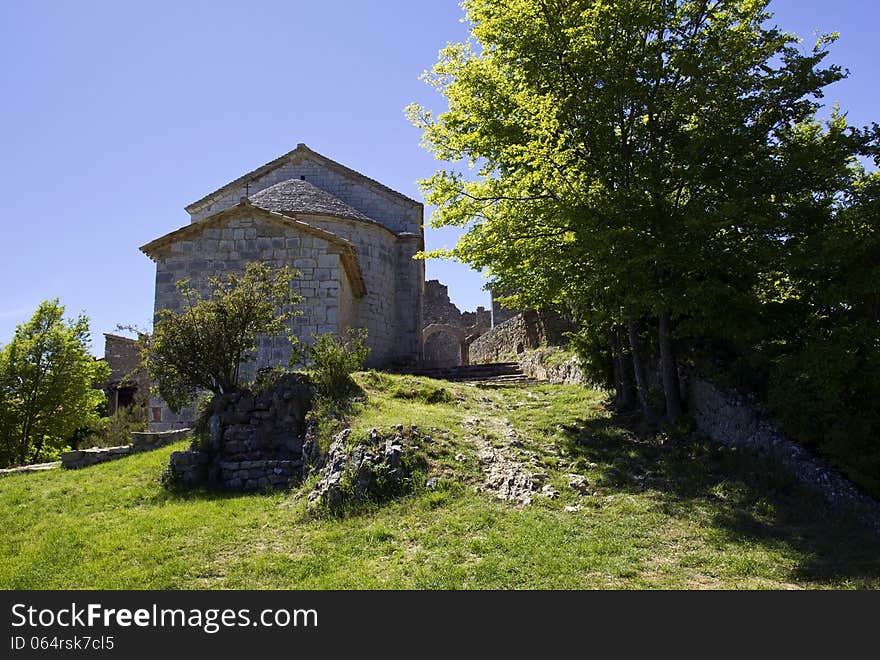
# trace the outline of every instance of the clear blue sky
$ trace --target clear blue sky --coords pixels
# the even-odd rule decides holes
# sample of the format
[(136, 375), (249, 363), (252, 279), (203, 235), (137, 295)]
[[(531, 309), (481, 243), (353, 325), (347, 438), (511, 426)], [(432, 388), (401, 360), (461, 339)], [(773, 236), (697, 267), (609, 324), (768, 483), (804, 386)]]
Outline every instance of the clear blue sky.
[[(414, 100), (441, 109), (443, 100), (418, 78), (435, 60), (440, 47), (467, 36), (458, 5), (454, 0), (322, 0), (318, 2), (133, 1), (33, 1), (5, 3), (0, 30), (0, 223), (0, 343), (10, 341), (15, 325), (27, 319), (42, 299), (59, 297), (70, 315), (82, 310), (91, 316), (95, 353), (103, 351), (102, 332), (113, 331), (117, 323), (148, 326), (152, 313), (154, 265), (137, 247), (188, 222), (183, 206), (301, 143), (419, 200), (416, 181), (432, 173), (436, 161), (419, 147), (419, 132), (405, 121), (403, 107)], [(806, 47), (812, 46), (814, 30), (842, 32), (832, 58), (851, 69), (851, 78), (832, 87), (827, 102), (839, 101), (857, 126), (879, 118), (876, 46), (880, 9), (872, 0), (776, 0), (773, 5), (779, 25), (804, 37)], [(481, 276), (462, 265), (431, 261), (426, 275), (448, 283), (452, 300), (465, 310), (489, 303)], [(455, 244), (454, 231), (426, 229), (428, 249)]]

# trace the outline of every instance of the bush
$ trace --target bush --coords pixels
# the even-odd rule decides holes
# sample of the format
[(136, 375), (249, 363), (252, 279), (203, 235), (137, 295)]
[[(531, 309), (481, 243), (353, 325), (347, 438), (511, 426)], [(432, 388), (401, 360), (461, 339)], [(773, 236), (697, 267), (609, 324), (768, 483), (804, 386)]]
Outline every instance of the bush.
[(136, 404), (128, 407), (120, 407), (113, 416), (101, 418), (95, 428), (89, 429), (90, 433), (77, 443), (77, 448), (82, 449), (94, 447), (112, 447), (131, 444), (131, 432), (145, 431), (147, 427), (146, 409), (142, 406)]
[(330, 333), (314, 336), (312, 345), (304, 347), (303, 354), (310, 367), (310, 374), (318, 399), (337, 404), (343, 403), (358, 392), (358, 387), (350, 375), (363, 368), (370, 351), (365, 342), (367, 333), (365, 329), (349, 329), (343, 340)]

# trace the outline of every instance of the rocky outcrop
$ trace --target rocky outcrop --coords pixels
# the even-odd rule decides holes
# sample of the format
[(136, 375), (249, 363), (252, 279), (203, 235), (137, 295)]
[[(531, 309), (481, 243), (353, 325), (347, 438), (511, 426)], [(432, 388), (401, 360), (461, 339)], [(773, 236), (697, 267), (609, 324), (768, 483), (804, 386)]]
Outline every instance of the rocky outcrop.
[(169, 481), (187, 487), (204, 484), (227, 491), (251, 491), (272, 488), (285, 488), (300, 482), (303, 474), (303, 447), (306, 440), (306, 416), (311, 406), (314, 391), (307, 379), (300, 374), (288, 374), (280, 379), (274, 386), (261, 393), (239, 392), (216, 396), (205, 413), (206, 427), (201, 430), (199, 439), (189, 451), (172, 453), (169, 466)]
[(346, 429), (335, 436), (329, 449), (319, 481), (308, 496), (309, 505), (314, 508), (322, 507), (334, 510), (347, 504), (361, 502), (370, 498), (380, 499), (405, 492), (411, 484), (411, 474), (412, 462), (405, 459), (416, 451), (422, 438), (416, 426), (406, 428), (402, 425), (397, 425), (392, 432), (381, 432), (373, 428), (364, 439), (352, 442), (351, 429)]

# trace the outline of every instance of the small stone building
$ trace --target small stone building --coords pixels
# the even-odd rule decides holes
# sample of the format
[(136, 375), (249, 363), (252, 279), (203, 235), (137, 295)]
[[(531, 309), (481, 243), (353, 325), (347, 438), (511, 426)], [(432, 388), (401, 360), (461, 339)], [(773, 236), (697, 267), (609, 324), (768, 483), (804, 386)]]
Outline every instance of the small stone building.
[(112, 416), (121, 408), (129, 407), (135, 403), (135, 397), (139, 392), (143, 395), (149, 391), (149, 384), (145, 373), (141, 365), (141, 357), (136, 340), (122, 336), (104, 332), (105, 342), (104, 361), (109, 367), (111, 372), (108, 381), (100, 386), (108, 398), (107, 414)]
[[(371, 351), (368, 365), (377, 367), (415, 362), (421, 356), (422, 300), (424, 285), (424, 262), (412, 257), (424, 248), (423, 205), (300, 144), (294, 150), (238, 178), (186, 207), (191, 223), (140, 247), (156, 264), (155, 311), (181, 308), (182, 301), (174, 283), (187, 277), (197, 287), (205, 288), (208, 277), (242, 271), (247, 263), (257, 261), (276, 267), (289, 265), (302, 273), (294, 284), (296, 292), (304, 297), (303, 315), (293, 318), (291, 329), (302, 341), (310, 341), (313, 334), (339, 333), (348, 328), (366, 328)], [(284, 339), (263, 338), (256, 360), (249, 365), (249, 377), (259, 368), (287, 364), (290, 349)], [(191, 410), (175, 416), (158, 400), (151, 403), (151, 431), (177, 428), (192, 421)]]

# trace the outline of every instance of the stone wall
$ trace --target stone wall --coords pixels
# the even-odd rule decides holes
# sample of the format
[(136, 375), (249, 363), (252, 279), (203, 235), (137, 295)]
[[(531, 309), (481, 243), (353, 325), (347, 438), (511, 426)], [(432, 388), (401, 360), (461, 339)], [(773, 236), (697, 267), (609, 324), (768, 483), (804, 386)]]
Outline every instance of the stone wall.
[(130, 455), (147, 451), (151, 451), (178, 441), (191, 434), (191, 429), (182, 429), (178, 430), (154, 433), (150, 432), (132, 432), (132, 443), (128, 445), (106, 448), (96, 448), (63, 452), (61, 458), (61, 467), (68, 469), (77, 469), (121, 458)]
[(503, 323), (516, 316), (521, 311), (507, 308), (499, 302), (498, 298), (506, 295), (501, 292), (490, 289), (491, 303), (491, 327), (495, 327)]
[[(369, 366), (381, 366), (395, 360), (402, 352), (413, 360), (418, 354), (417, 334), (403, 332), (398, 323), (398, 311), (396, 305), (399, 281), (397, 270), (398, 260), (398, 238), (388, 230), (380, 226), (343, 218), (321, 217), (298, 214), (297, 216), (311, 225), (330, 232), (353, 243), (357, 252), (366, 288), (366, 295), (360, 298), (349, 297), (350, 307), (343, 310), (343, 296), (337, 288), (337, 308), (331, 311), (338, 327), (342, 325), (339, 321), (339, 314), (348, 319), (349, 327), (365, 327), (368, 332), (367, 342), (371, 349)], [(406, 285), (413, 290), (412, 296), (420, 287)], [(410, 308), (410, 316), (417, 317)]]
[(104, 333), (105, 340), (104, 359), (111, 371), (109, 382), (116, 383), (126, 380), (141, 382), (142, 374), (140, 369), (141, 361), (140, 353), (136, 340), (130, 338), (108, 333)]
[[(491, 326), (491, 313), (480, 305), (475, 312), (467, 311), (463, 312), (449, 299), (448, 287), (437, 280), (430, 280), (425, 283), (425, 291), (422, 306), (422, 330), (434, 324), (450, 326), (466, 331), (464, 335), (479, 335), (489, 330)], [(424, 366), (437, 367), (457, 366), (462, 364), (462, 340), (449, 332), (440, 331), (424, 339), (422, 349), (422, 361)]]
[[(187, 277), (204, 295), (209, 294), (208, 277), (243, 271), (248, 262), (259, 261), (277, 269), (288, 264), (302, 273), (293, 283), (294, 290), (305, 298), (299, 308), (304, 313), (289, 320), (292, 334), (309, 343), (313, 334), (339, 333), (346, 322), (367, 328), (372, 362), (387, 360), (392, 348), (394, 280), (385, 265), (393, 260), (395, 239), (387, 230), (365, 224), (359, 238), (362, 248), (369, 256), (361, 263), (368, 294), (361, 299), (351, 295), (346, 272), (329, 241), (265, 219), (261, 211), (245, 206), (239, 212), (218, 220), (216, 225), (208, 227), (190, 240), (179, 240), (161, 249), (156, 256), (157, 263), (155, 309), (181, 310), (183, 303), (175, 283)], [(288, 365), (291, 348), (285, 336), (259, 338), (256, 359), (243, 365), (242, 375), (245, 380), (252, 379), (259, 368)], [(191, 426), (195, 415), (192, 406), (174, 414), (160, 399), (153, 397), (150, 404), (149, 428), (158, 431)], [(350, 234), (356, 232), (340, 218), (333, 230)], [(348, 302), (348, 308), (340, 313), (341, 304)]]
[(534, 380), (544, 381), (554, 384), (586, 384), (581, 368), (579, 358), (575, 355), (562, 354), (559, 348), (539, 348), (532, 350), (527, 350), (518, 356), (518, 364), (525, 375)]
[(688, 374), (686, 380), (688, 411), (693, 418), (698, 430), (720, 444), (748, 449), (773, 456), (801, 483), (820, 492), (834, 509), (851, 513), (876, 530), (880, 532), (880, 503), (864, 494), (841, 474), (810, 453), (805, 447), (785, 437), (779, 428), (768, 421), (764, 412), (756, 403), (735, 392), (726, 391), (694, 374)]
[(233, 393), (215, 397), (209, 410), (207, 437), (200, 439), (199, 447), (171, 454), (169, 466), (170, 478), (186, 487), (205, 485), (231, 491), (246, 491), (287, 487), (301, 480), (304, 462), (305, 418), (312, 401), (312, 388), (301, 375), (291, 374), (284, 377), (269, 391), (255, 395), (250, 393)]
[(474, 364), (510, 361), (515, 361), (527, 350), (547, 346), (562, 345), (566, 343), (564, 333), (573, 329), (572, 324), (557, 313), (547, 310), (527, 310), (496, 326), (470, 344), (470, 361)]
[[(206, 296), (210, 291), (207, 278), (243, 271), (248, 262), (262, 262), (274, 268), (290, 265), (303, 274), (294, 281), (294, 290), (306, 299), (300, 307), (304, 314), (291, 320), (290, 326), (295, 335), (308, 340), (312, 333), (338, 332), (339, 279), (346, 276), (340, 263), (339, 255), (332, 253), (330, 244), (321, 237), (306, 235), (294, 228), (267, 221), (250, 207), (243, 207), (240, 212), (217, 222), (216, 226), (208, 227), (190, 240), (179, 240), (162, 249), (157, 256), (155, 311), (163, 309), (182, 311), (183, 302), (175, 283), (185, 277)], [(249, 365), (252, 372), (261, 367), (286, 364), (291, 349), (285, 338), (263, 338), (258, 348), (257, 360)]]

